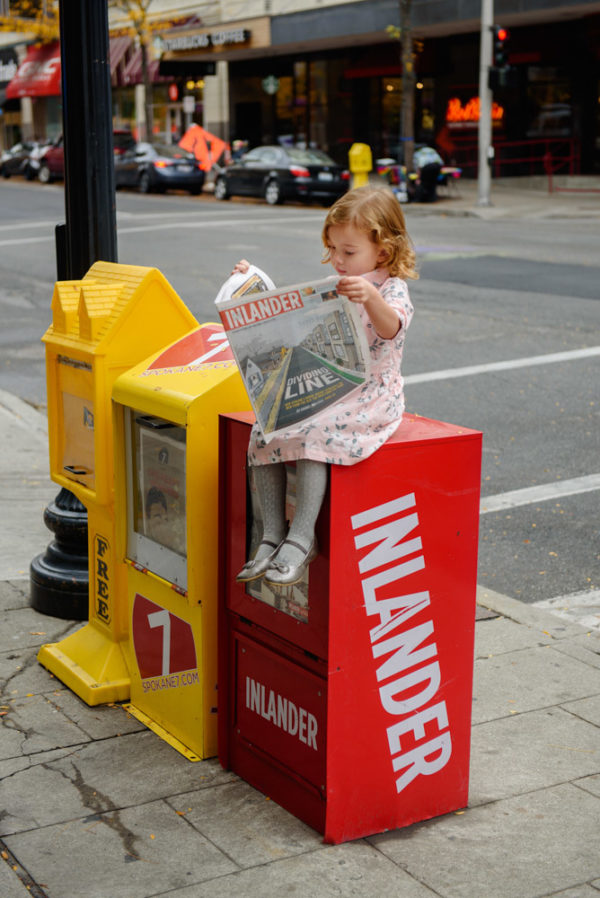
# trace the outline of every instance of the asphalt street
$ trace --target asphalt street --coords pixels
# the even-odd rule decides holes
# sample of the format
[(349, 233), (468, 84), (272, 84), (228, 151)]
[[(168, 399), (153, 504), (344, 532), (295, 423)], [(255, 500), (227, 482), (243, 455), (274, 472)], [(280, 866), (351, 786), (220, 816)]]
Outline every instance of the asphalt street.
[[(420, 214), (408, 206), (405, 216), (418, 253), (421, 278), (410, 286), (416, 312), (407, 340), (404, 367), (408, 411), (480, 429), (484, 434), (479, 584), (529, 603), (550, 603), (567, 608), (594, 600), (600, 590), (600, 545), (597, 509), (600, 484), (600, 316), (600, 229), (597, 222), (583, 219), (493, 219)], [(214, 319), (213, 298), (238, 258), (245, 256), (264, 268), (281, 287), (330, 273), (321, 264), (320, 229), (326, 212), (317, 206), (286, 205), (274, 208), (250, 201), (216, 202), (212, 197), (152, 196), (117, 194), (119, 262), (159, 267), (200, 322)], [(0, 227), (0, 305), (2, 312), (0, 388), (45, 409), (45, 372), (41, 337), (50, 320), (50, 304), (55, 277), (54, 225), (65, 219), (62, 185), (45, 186), (13, 181), (0, 185), (3, 215)]]

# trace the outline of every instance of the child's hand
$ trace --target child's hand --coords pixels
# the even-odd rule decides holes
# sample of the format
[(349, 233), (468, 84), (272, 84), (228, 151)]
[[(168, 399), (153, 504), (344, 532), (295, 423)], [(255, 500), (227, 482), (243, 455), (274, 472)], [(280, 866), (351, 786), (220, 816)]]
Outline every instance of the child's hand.
[(345, 276), (339, 280), (336, 287), (337, 292), (347, 297), (350, 301), (362, 304), (364, 304), (381, 298), (379, 293), (372, 283), (360, 276)]
[(379, 336), (385, 339), (391, 339), (397, 335), (401, 327), (401, 321), (397, 312), (387, 303), (374, 285), (364, 277), (346, 276), (339, 280), (336, 287), (337, 292), (347, 297), (350, 301), (362, 304), (366, 313)]
[(251, 264), (247, 260), (243, 259), (238, 261), (231, 273), (233, 274), (237, 273), (246, 274)]

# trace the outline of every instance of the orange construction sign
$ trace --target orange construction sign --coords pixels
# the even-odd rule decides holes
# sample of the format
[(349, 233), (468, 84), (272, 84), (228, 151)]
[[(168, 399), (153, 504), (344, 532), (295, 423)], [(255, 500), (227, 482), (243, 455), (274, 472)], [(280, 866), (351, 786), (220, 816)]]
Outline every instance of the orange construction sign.
[(217, 163), (221, 156), (225, 153), (228, 159), (230, 149), (228, 144), (220, 138), (212, 134), (205, 129), (195, 123), (186, 132), (179, 142), (179, 146), (188, 151), (193, 152), (201, 167), (205, 171), (209, 171), (213, 165)]

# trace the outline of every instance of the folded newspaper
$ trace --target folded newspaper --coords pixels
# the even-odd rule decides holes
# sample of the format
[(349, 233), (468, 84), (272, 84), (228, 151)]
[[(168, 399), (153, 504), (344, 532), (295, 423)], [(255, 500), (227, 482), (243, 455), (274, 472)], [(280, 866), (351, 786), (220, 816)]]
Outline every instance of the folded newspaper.
[(269, 277), (253, 265), (246, 272), (233, 274), (221, 289), (215, 301), (233, 353), (242, 376), (259, 425), (266, 440), (318, 414), (363, 384), (369, 375), (369, 349), (357, 307), (336, 291), (336, 277), (276, 289)]

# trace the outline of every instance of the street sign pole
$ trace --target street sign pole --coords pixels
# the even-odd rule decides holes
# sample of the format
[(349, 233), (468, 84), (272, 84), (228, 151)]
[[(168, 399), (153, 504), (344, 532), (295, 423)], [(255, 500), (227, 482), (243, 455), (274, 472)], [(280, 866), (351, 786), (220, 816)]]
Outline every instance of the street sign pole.
[(493, 0), (482, 0), (481, 17), (479, 88), (480, 111), (478, 135), (478, 206), (490, 206), (491, 173), (490, 164), (493, 152), (491, 137), (492, 133), (492, 92), (489, 87), (488, 80), (492, 57)]

